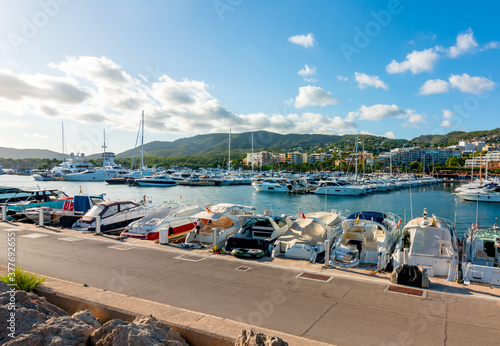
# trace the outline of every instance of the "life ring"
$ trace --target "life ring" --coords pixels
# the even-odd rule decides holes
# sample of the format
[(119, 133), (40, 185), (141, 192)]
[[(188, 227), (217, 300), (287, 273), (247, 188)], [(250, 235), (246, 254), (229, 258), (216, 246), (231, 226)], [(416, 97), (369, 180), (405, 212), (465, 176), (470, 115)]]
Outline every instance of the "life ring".
[(240, 248), (236, 248), (232, 250), (231, 254), (236, 257), (239, 258), (243, 258), (256, 259), (260, 258), (264, 256), (264, 251), (260, 249), (250, 249)]

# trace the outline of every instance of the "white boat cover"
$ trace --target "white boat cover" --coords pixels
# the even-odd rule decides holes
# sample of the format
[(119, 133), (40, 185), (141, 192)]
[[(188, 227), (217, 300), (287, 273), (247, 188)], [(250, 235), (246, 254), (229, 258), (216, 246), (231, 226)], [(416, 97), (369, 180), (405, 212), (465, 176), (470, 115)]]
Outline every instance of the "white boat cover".
[(446, 229), (438, 227), (427, 227), (425, 228), (415, 227), (410, 228), (410, 238), (413, 239), (409, 250), (411, 255), (426, 255), (436, 257), (452, 257), (455, 252), (453, 248), (451, 236), (450, 232)]
[(321, 220), (330, 227), (341, 222), (341, 218), (336, 214), (334, 213), (319, 212), (306, 214), (306, 218), (297, 218), (279, 239), (281, 243), (292, 245), (296, 243), (303, 243), (311, 246), (315, 246), (323, 243), (327, 237), (327, 230), (321, 223), (316, 220), (316, 218)]

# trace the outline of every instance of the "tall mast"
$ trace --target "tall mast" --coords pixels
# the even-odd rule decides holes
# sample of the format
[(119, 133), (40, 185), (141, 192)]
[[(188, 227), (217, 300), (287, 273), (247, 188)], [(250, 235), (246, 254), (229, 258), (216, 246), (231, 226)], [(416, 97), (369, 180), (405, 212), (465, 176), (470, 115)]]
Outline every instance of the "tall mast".
[(143, 148), (144, 144), (144, 110), (142, 111), (141, 126), (141, 156), (140, 173), (141, 178), (142, 176), (142, 170), (144, 166), (144, 152)]
[(363, 180), (365, 177), (365, 154), (364, 139), (362, 142), (362, 150), (363, 148), (362, 159), (363, 175)]
[(103, 141), (103, 167), (107, 164), (106, 149), (106, 143), (105, 132), (105, 128), (103, 131), (104, 140)]
[(251, 134), (251, 143), (252, 141), (251, 146), (252, 150), (251, 153), (252, 157), (251, 155), (251, 167), (253, 173), (254, 167), (254, 155), (253, 144), (254, 146), (253, 139), (253, 131)]
[(62, 148), (63, 160), (65, 157), (65, 147), (64, 132), (64, 124), (62, 121)]
[(356, 134), (355, 139), (355, 158), (355, 181), (357, 181), (358, 169), (358, 138), (358, 134)]
[(229, 132), (228, 150), (228, 171), (232, 170), (231, 169), (231, 128)]

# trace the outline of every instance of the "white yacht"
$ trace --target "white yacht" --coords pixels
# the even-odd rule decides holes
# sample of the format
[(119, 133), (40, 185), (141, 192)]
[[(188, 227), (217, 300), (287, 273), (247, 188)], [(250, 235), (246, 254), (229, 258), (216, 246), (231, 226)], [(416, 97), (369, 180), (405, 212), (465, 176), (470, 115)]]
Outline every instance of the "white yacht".
[(366, 187), (358, 185), (352, 185), (346, 182), (338, 181), (332, 181), (329, 180), (325, 181), (320, 181), (317, 189), (312, 192), (316, 194), (327, 195), (340, 195), (344, 196), (353, 195), (351, 196), (358, 195), (366, 195)]
[(51, 171), (54, 176), (63, 176), (67, 174), (72, 174), (79, 173), (84, 171), (93, 169), (93, 164), (89, 162), (85, 159), (85, 154), (76, 155), (73, 153), (71, 153), (69, 158), (65, 160), (59, 165), (53, 168)]
[(457, 270), (459, 265), (457, 238), (454, 227), (450, 221), (435, 216), (429, 217), (425, 208), (423, 216), (413, 219), (407, 223), (402, 232), (402, 236), (399, 240), (392, 256), (394, 269), (401, 264), (417, 265), (425, 268), (428, 276), (442, 276), (447, 277), (448, 281), (456, 281)]
[[(342, 223), (342, 235), (338, 237), (336, 242), (332, 247), (331, 263), (343, 267), (356, 267), (362, 264), (367, 264), (379, 270), (383, 270), (389, 262), (399, 236), (401, 219), (394, 214), (369, 211), (355, 213), (350, 215)], [(399, 222), (395, 221), (399, 218)]]
[(484, 283), (497, 286), (500, 286), (500, 229), (496, 221), (493, 227), (480, 227), (474, 224), (469, 228), (463, 239), (463, 248), (461, 268), (463, 281), (468, 284), (472, 281)]
[(251, 184), (257, 191), (270, 192), (287, 192), (291, 190), (288, 185), (286, 181), (284, 179), (268, 178), (269, 179), (265, 179), (262, 181), (255, 181)]
[(165, 174), (161, 174), (159, 175), (155, 175), (135, 180), (135, 185), (141, 186), (144, 187), (169, 187), (178, 185), (177, 181), (173, 179), (169, 176)]
[(92, 169), (77, 173), (67, 174), (63, 175), (64, 179), (68, 181), (99, 181), (101, 182), (107, 179), (127, 174), (128, 170), (120, 165), (119, 165), (114, 162), (115, 154), (110, 152), (104, 152), (103, 155), (103, 167), (99, 169)]

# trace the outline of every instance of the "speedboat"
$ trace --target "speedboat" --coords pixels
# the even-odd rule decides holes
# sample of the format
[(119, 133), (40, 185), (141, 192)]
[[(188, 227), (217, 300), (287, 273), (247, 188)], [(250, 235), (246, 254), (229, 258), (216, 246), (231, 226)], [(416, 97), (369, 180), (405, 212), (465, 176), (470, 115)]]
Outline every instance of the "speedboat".
[(287, 184), (287, 182), (283, 179), (267, 178), (269, 179), (265, 179), (262, 181), (255, 181), (251, 184), (255, 189), (255, 190), (263, 192), (287, 192), (291, 190), (291, 185)]
[(0, 186), (0, 203), (5, 203), (24, 200), (30, 197), (33, 194), (29, 191), (21, 190), (22, 189), (12, 187), (4, 186)]
[(316, 194), (327, 195), (340, 195), (344, 196), (365, 195), (366, 193), (366, 186), (353, 185), (345, 182), (337, 181), (320, 181), (317, 189), (312, 192)]
[(96, 218), (100, 217), (101, 232), (106, 233), (112, 233), (121, 232), (126, 226), (132, 222), (142, 218), (151, 210), (138, 203), (124, 200), (125, 201), (107, 201), (93, 206), (87, 213), (72, 225), (73, 230), (95, 232), (96, 230)]
[(213, 243), (214, 236), (214, 232), (217, 232), (217, 237), (216, 241), (220, 249), (226, 242), (228, 237), (232, 235), (240, 229), (239, 216), (244, 215), (255, 215), (255, 207), (234, 204), (224, 203), (214, 205), (208, 206), (207, 205), (206, 210), (192, 216), (199, 220), (208, 220), (208, 222), (198, 229), (197, 227), (188, 233), (184, 242), (187, 243), (195, 243), (204, 244)]
[[(42, 207), (61, 209), (67, 199), (72, 199), (72, 197), (68, 197), (65, 193), (56, 189), (37, 189), (33, 190), (21, 190), (5, 201), (8, 209), (8, 213), (12, 215), (19, 211), (29, 208)], [(19, 197), (21, 196), (27, 196), (25, 197)]]
[(479, 227), (479, 225), (473, 224), (466, 233), (463, 238), (463, 249), (461, 267), (463, 281), (467, 284), (471, 282), (477, 282), (500, 286), (500, 229), (496, 221), (492, 227)]
[(122, 237), (128, 237), (149, 240), (155, 240), (159, 239), (161, 229), (169, 230), (168, 241), (179, 241), (185, 238), (188, 232), (192, 230), (196, 225), (197, 218), (193, 216), (204, 210), (196, 205), (186, 205), (175, 202), (168, 202), (157, 208), (144, 216), (144, 218), (128, 225), (121, 234)]
[(276, 239), (285, 233), (289, 226), (286, 224), (286, 220), (282, 218), (276, 218), (266, 215), (254, 215), (250, 216), (239, 216), (239, 224), (242, 225), (238, 232), (228, 238), (224, 249), (229, 252), (230, 251), (237, 248), (242, 249), (259, 249), (265, 252), (272, 249), (272, 245)]
[(169, 176), (165, 174), (160, 174), (162, 175), (156, 175), (135, 180), (134, 185), (137, 185), (143, 187), (167, 187), (174, 186), (178, 185), (177, 181), (176, 181)]
[[(375, 267), (379, 270), (383, 270), (390, 261), (390, 257), (393, 252), (400, 233), (400, 229), (401, 219), (394, 214), (369, 211), (355, 213), (350, 215), (342, 223), (342, 233), (332, 247), (332, 252), (331, 257), (332, 263), (342, 267), (350, 268), (359, 266), (361, 264), (366, 264), (370, 267)], [(399, 222), (395, 221), (399, 218)]]
[(491, 184), (493, 185), (482, 187), (484, 188), (462, 190), (459, 192), (455, 193), (456, 196), (467, 201), (488, 202), (496, 202), (496, 203), (500, 202), (500, 186), (496, 184)]
[(273, 246), (272, 257), (283, 255), (287, 258), (302, 259), (308, 260), (314, 263), (318, 261), (324, 260), (325, 242), (327, 239), (331, 245), (335, 238), (342, 232), (341, 223), (343, 219), (339, 214), (332, 211), (333, 212), (315, 212), (292, 218), (287, 218), (287, 223), (290, 227), (276, 241)]
[(426, 269), (428, 276), (442, 276), (447, 277), (448, 281), (456, 281), (456, 277), (459, 262), (458, 253), (457, 236), (454, 227), (450, 221), (435, 216), (429, 217), (425, 208), (423, 216), (413, 219), (406, 224), (402, 231), (402, 236), (399, 240), (392, 256), (394, 269), (401, 264), (416, 265)]

